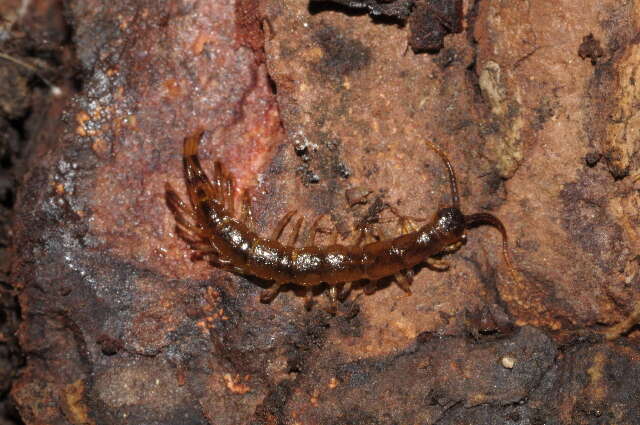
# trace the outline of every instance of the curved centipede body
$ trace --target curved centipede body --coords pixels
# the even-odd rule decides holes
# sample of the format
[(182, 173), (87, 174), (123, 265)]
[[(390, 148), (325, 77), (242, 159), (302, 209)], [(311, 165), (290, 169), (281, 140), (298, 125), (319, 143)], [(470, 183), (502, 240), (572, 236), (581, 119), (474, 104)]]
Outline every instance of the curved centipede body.
[(205, 133), (201, 131), (184, 139), (183, 162), (189, 205), (183, 202), (170, 185), (166, 183), (166, 201), (176, 220), (176, 232), (194, 249), (194, 258), (205, 259), (219, 267), (274, 282), (272, 286), (262, 292), (260, 298), (262, 302), (269, 302), (276, 297), (282, 285), (292, 283), (305, 288), (327, 283), (332, 312), (335, 312), (337, 301), (344, 294), (348, 294), (351, 282), (362, 280), (376, 281), (387, 276), (394, 276), (397, 284), (410, 295), (411, 276), (405, 272), (424, 261), (437, 268), (447, 268), (446, 263), (433, 257), (439, 254), (456, 250), (464, 243), (466, 229), (483, 223), (496, 227), (502, 234), (504, 259), (511, 272), (515, 273), (510, 256), (505, 228), (498, 218), (488, 213), (465, 215), (460, 210), (456, 177), (452, 166), (445, 153), (431, 142), (425, 142), (443, 161), (447, 169), (451, 191), (451, 206), (439, 210), (429, 222), (418, 228), (412, 220), (393, 211), (398, 217), (402, 235), (367, 242), (363, 236), (353, 245), (335, 243), (321, 247), (314, 244), (321, 216), (310, 227), (300, 246), (296, 246), (302, 225), (302, 219), (296, 220), (288, 243), (282, 243), (280, 239), (284, 228), (293, 221), (294, 212), (287, 213), (274, 230), (270, 238), (260, 236), (253, 229), (251, 215), (246, 196), (240, 216), (236, 215), (234, 197), (235, 187), (234, 178), (225, 172), (220, 162), (215, 162), (212, 179), (208, 178), (198, 160), (198, 146)]

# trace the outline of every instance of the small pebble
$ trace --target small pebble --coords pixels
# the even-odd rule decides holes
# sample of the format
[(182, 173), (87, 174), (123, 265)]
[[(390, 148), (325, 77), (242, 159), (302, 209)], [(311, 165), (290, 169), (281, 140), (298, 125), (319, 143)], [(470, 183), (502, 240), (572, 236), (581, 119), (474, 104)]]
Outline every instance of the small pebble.
[(511, 369), (514, 367), (516, 360), (514, 357), (508, 356), (502, 357), (501, 364), (504, 368)]

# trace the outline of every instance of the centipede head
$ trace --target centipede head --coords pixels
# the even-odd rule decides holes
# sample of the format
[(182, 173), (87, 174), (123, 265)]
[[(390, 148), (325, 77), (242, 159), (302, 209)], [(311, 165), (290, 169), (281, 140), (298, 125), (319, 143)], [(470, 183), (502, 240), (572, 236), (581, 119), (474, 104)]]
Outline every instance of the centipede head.
[(447, 236), (449, 243), (453, 244), (464, 240), (465, 229), (467, 228), (465, 216), (457, 207), (447, 207), (437, 210), (435, 221), (435, 230), (442, 233), (442, 234)]

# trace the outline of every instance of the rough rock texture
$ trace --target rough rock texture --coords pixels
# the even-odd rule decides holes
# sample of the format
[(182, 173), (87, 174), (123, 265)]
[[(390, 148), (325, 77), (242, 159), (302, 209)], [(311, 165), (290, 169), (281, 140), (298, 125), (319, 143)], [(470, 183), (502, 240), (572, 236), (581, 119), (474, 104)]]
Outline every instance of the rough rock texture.
[[(640, 4), (613, 0), (541, 2), (464, 1), (464, 32), (446, 37), (439, 55), (406, 53), (407, 29), (338, 10), (310, 10), (308, 0), (116, 1), (71, 1), (65, 4), (84, 78), (81, 91), (35, 145), (17, 207), (13, 282), (20, 288), (23, 322), (19, 337), (28, 362), (12, 392), (26, 424), (438, 424), (636, 423), (640, 408), (637, 397), (640, 368), (636, 333), (606, 343), (599, 333), (629, 315), (638, 301), (638, 208), (635, 101), (635, 39), (640, 23)], [(293, 208), (309, 218), (323, 213), (347, 240), (357, 222), (378, 220), (389, 234), (398, 230), (384, 203), (410, 215), (428, 217), (450, 199), (442, 163), (421, 141), (432, 139), (445, 149), (457, 170), (465, 213), (489, 211), (500, 217), (508, 229), (520, 278), (513, 279), (501, 261), (499, 235), (489, 227), (469, 230), (467, 244), (446, 259), (452, 265), (446, 273), (419, 268), (409, 297), (387, 279), (369, 296), (357, 288), (335, 317), (325, 313), (323, 296), (306, 312), (300, 292), (291, 287), (266, 306), (257, 300), (265, 283), (192, 262), (186, 244), (174, 235), (174, 220), (163, 200), (167, 180), (182, 193), (181, 139), (200, 128), (209, 130), (200, 151), (206, 170), (219, 157), (238, 179), (239, 191), (249, 190), (258, 231), (268, 235), (285, 212)]]
[(68, 42), (67, 30), (60, 3), (56, 0), (33, 2), (9, 0), (0, 2), (0, 425), (11, 425), (22, 424), (9, 392), (13, 381), (19, 374), (24, 359), (19, 347), (16, 331), (20, 323), (20, 310), (15, 290), (12, 286), (11, 265), (14, 258), (12, 246), (15, 197), (25, 171), (24, 159), (41, 134), (53, 127), (60, 127), (58, 122), (65, 95), (72, 92), (73, 68), (73, 55)]
[(407, 24), (409, 29), (408, 44), (414, 52), (419, 53), (426, 52), (437, 53), (444, 47), (444, 37), (452, 33), (460, 33), (463, 29), (463, 0), (333, 0), (310, 0), (310, 10), (316, 12), (320, 10), (331, 10), (332, 6), (344, 7), (353, 10), (367, 10), (372, 17), (381, 21), (386, 20), (402, 25)]

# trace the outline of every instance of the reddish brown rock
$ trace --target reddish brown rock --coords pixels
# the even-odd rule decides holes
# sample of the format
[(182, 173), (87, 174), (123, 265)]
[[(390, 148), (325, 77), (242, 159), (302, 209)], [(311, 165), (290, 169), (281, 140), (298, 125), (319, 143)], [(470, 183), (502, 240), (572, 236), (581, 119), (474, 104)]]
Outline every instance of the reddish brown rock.
[[(406, 53), (407, 29), (330, 9), (310, 14), (308, 1), (116, 2), (70, 2), (67, 6), (85, 79), (81, 93), (69, 104), (57, 129), (44, 134), (32, 155), (17, 209), (14, 275), (22, 307), (21, 345), (29, 361), (12, 391), (26, 423), (70, 424), (281, 424), (506, 423), (592, 423), (604, 417), (610, 422), (632, 423), (637, 414), (636, 389), (639, 373), (635, 330), (618, 341), (603, 343), (599, 331), (624, 319), (637, 301), (637, 223), (633, 99), (635, 4), (610, 1), (544, 3), (464, 2), (465, 32), (445, 38), (444, 49), (436, 56)], [(237, 178), (240, 190), (250, 190), (259, 233), (268, 234), (286, 211), (294, 209), (308, 218), (321, 214), (347, 238), (357, 222), (378, 220), (389, 233), (399, 231), (384, 206), (388, 202), (408, 215), (427, 217), (449, 200), (448, 186), (440, 160), (421, 141), (429, 138), (447, 151), (458, 173), (464, 212), (492, 211), (506, 223), (521, 278), (514, 280), (501, 260), (499, 234), (488, 227), (468, 231), (468, 244), (446, 258), (452, 265), (447, 272), (418, 269), (411, 298), (386, 279), (373, 294), (357, 296), (359, 287), (335, 317), (323, 311), (324, 297), (308, 312), (298, 290), (285, 290), (270, 305), (259, 304), (258, 295), (265, 283), (191, 262), (186, 244), (174, 235), (174, 219), (164, 202), (165, 181), (183, 193), (180, 141), (200, 128), (208, 130), (200, 152), (206, 170), (219, 157)], [(594, 65), (578, 55), (588, 33), (601, 42), (603, 53)]]

